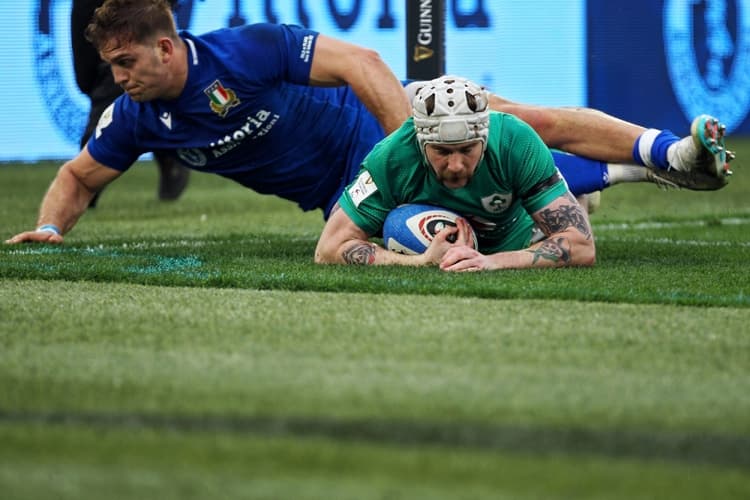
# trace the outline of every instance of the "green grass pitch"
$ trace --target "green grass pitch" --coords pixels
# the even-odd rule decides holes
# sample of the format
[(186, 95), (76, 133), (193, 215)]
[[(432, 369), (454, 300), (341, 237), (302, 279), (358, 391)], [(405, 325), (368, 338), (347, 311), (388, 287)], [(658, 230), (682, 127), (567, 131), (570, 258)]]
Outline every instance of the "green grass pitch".
[[(750, 140), (735, 139), (728, 144), (739, 153), (730, 185), (719, 192), (662, 191), (650, 184), (618, 186), (603, 192), (601, 208), (592, 217), (599, 262), (592, 269), (445, 274), (435, 269), (316, 267), (311, 258), (322, 223), (320, 213), (303, 213), (285, 201), (257, 195), (218, 177), (194, 173), (185, 195), (175, 203), (156, 201), (156, 169), (144, 161), (103, 193), (97, 209), (86, 212), (63, 246), (0, 245), (0, 498), (7, 499), (388, 499), (750, 499)], [(0, 165), (0, 238), (34, 227), (38, 204), (58, 165)]]

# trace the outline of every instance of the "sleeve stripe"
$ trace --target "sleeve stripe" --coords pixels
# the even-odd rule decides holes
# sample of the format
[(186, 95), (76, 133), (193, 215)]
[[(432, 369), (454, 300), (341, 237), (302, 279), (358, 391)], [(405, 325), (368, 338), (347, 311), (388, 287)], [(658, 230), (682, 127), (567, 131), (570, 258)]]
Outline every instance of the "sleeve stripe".
[(525, 193), (521, 197), (523, 200), (527, 200), (532, 197), (542, 192), (556, 184), (562, 180), (562, 178), (559, 172), (555, 172), (552, 176), (538, 183), (533, 186)]

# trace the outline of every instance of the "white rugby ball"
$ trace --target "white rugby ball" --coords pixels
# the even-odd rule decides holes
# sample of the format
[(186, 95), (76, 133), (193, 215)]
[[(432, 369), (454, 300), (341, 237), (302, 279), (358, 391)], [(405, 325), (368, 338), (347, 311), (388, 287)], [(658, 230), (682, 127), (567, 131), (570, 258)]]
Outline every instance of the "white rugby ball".
[[(424, 253), (436, 234), (447, 226), (456, 226), (456, 219), (459, 215), (449, 210), (435, 206), (423, 204), (405, 204), (394, 209), (388, 214), (383, 227), (383, 238), (385, 249), (411, 255)], [(473, 248), (478, 248), (476, 235), (472, 229), (472, 236)]]

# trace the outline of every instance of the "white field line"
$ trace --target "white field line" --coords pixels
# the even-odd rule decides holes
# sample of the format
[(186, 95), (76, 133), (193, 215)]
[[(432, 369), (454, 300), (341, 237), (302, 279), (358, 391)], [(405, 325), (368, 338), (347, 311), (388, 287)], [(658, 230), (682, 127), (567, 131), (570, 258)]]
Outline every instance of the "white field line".
[[(654, 222), (594, 224), (593, 231), (597, 241), (629, 241), (662, 244), (672, 244), (702, 246), (738, 246), (745, 247), (750, 246), (750, 241), (743, 242), (716, 240), (681, 240), (670, 238), (650, 238), (626, 237), (600, 234), (625, 230), (633, 231), (688, 227), (712, 227), (746, 225), (750, 224), (750, 217), (731, 217), (709, 222), (702, 220), (690, 220), (671, 222)], [(94, 254), (105, 251), (136, 249), (145, 249), (187, 247), (197, 248), (205, 246), (223, 245), (228, 242), (221, 240), (195, 240), (137, 242), (123, 243), (119, 245), (100, 244), (82, 249), (75, 249), (75, 253)], [(65, 246), (56, 248), (28, 246), (8, 253), (12, 255), (30, 255), (50, 253), (68, 253)], [(233, 240), (234, 244), (240, 245), (244, 243), (257, 242), (256, 237), (243, 240)], [(291, 240), (298, 242), (309, 242), (312, 238), (299, 236)]]
[(639, 230), (662, 229), (669, 228), (719, 226), (725, 225), (729, 226), (744, 225), (750, 224), (750, 218), (735, 217), (718, 219), (718, 223), (715, 221), (708, 222), (704, 220), (690, 220), (674, 222), (652, 222), (630, 223), (593, 224), (595, 232), (605, 231), (628, 230)]
[(615, 223), (611, 224), (594, 225), (594, 237), (599, 241), (632, 242), (654, 244), (662, 244), (688, 246), (715, 247), (750, 247), (750, 241), (743, 242), (720, 240), (689, 240), (669, 238), (648, 238), (607, 235), (601, 236), (601, 233), (613, 232), (625, 230), (632, 231), (688, 227), (715, 227), (745, 225), (750, 224), (750, 218), (742, 218), (734, 217), (718, 219), (718, 223), (701, 220), (670, 222)]
[(595, 237), (596, 241), (605, 242), (630, 242), (635, 243), (658, 244), (685, 246), (712, 247), (750, 247), (750, 241), (746, 242), (741, 242), (721, 240), (686, 240), (667, 238), (647, 238), (635, 237), (597, 236), (595, 231)]
[[(181, 247), (186, 248), (193, 248), (226, 245), (229, 240), (198, 240), (158, 241), (148, 242), (144, 241), (138, 242), (131, 242), (119, 244), (108, 244), (102, 243), (92, 246), (88, 246), (84, 248), (72, 248), (64, 245), (60, 246), (36, 246), (30, 245), (8, 252), (9, 255), (28, 255), (68, 253), (89, 254), (95, 255), (104, 252), (110, 252), (120, 250), (135, 250), (169, 248)], [(232, 240), (232, 244), (238, 245), (254, 243), (258, 242), (257, 238), (247, 238), (249, 239)], [(313, 238), (296, 237), (289, 240), (293, 242), (304, 242), (317, 241), (317, 237)]]

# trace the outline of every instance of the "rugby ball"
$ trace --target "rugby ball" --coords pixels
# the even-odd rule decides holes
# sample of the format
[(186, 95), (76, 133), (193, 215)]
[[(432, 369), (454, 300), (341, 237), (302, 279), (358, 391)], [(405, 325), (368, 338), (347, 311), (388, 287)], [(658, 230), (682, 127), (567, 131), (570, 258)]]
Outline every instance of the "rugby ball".
[[(393, 209), (386, 218), (383, 228), (383, 241), (386, 249), (405, 254), (412, 255), (424, 253), (436, 234), (447, 226), (456, 226), (456, 219), (459, 215), (449, 210), (436, 206), (421, 204), (406, 204)], [(478, 248), (476, 235), (472, 229), (473, 248)]]

